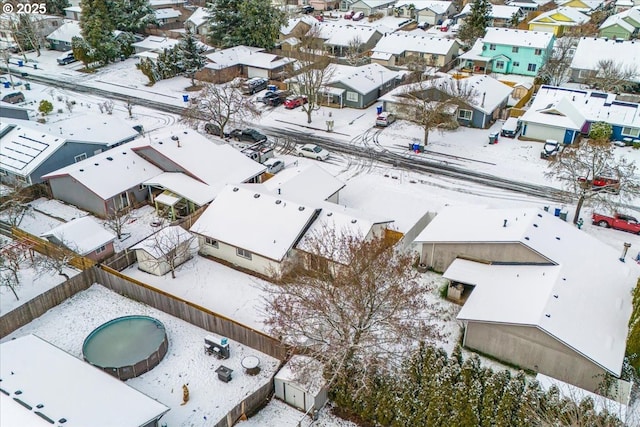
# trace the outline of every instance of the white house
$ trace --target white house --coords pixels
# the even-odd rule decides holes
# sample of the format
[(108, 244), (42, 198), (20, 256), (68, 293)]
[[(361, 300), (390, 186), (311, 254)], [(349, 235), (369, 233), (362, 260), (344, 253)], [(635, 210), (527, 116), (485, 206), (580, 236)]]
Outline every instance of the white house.
[(281, 195), (285, 198), (291, 198), (297, 200), (307, 200), (316, 202), (323, 201), (327, 201), (335, 203), (339, 203), (339, 191), (345, 187), (345, 183), (337, 178), (320, 166), (313, 163), (308, 163), (304, 164), (290, 166), (262, 183), (262, 187), (267, 191), (275, 195)]
[(27, 335), (0, 343), (2, 358), (0, 366), (0, 376), (2, 380), (2, 393), (0, 393), (0, 423), (4, 426), (27, 426), (36, 427), (57, 425), (140, 427), (138, 426), (158, 427), (160, 418), (170, 410), (167, 406), (138, 391), (114, 377), (98, 369), (34, 335)]
[(67, 248), (79, 254), (95, 261), (99, 261), (108, 257), (114, 253), (114, 248), (113, 243), (117, 236), (107, 230), (91, 216), (85, 216), (62, 224), (40, 235), (55, 244)]
[(190, 233), (179, 226), (168, 226), (155, 233), (134, 246), (130, 249), (135, 250), (138, 265), (138, 269), (159, 276), (163, 275), (192, 258), (193, 252), (191, 248), (194, 238)]
[(135, 53), (138, 54), (145, 52), (159, 53), (166, 49), (171, 49), (179, 43), (179, 40), (166, 37), (156, 36), (151, 35), (140, 41), (136, 42), (131, 45), (135, 50)]
[(414, 240), (421, 246), (421, 262), (439, 271), (444, 271), (443, 277), (450, 280), (450, 288), (458, 289), (467, 299), (456, 318), (466, 324), (463, 345), (513, 364), (542, 373), (591, 391), (596, 390), (605, 373), (618, 377), (621, 373), (631, 312), (631, 291), (637, 283), (637, 273), (620, 260), (620, 252), (572, 225), (538, 209), (493, 209), (461, 207), (449, 207), (442, 210)]
[(640, 43), (636, 40), (611, 40), (603, 38), (582, 37), (579, 41), (574, 54), (571, 64), (571, 76), (573, 81), (579, 82), (583, 82), (599, 70), (599, 64), (602, 61), (610, 61), (613, 67), (618, 67), (623, 71), (630, 70), (636, 72), (631, 78), (631, 82), (640, 83)]
[(461, 47), (458, 41), (454, 39), (442, 38), (430, 36), (425, 33), (406, 32), (402, 31), (387, 34), (380, 39), (376, 45), (372, 48), (371, 61), (386, 66), (405, 66), (414, 62), (422, 62), (426, 65), (433, 67), (441, 67), (448, 63), (458, 56)]
[(72, 40), (74, 37), (78, 37), (82, 38), (79, 21), (67, 21), (57, 29), (48, 35), (46, 38), (51, 45), (52, 50), (67, 51), (72, 49)]
[(295, 202), (283, 197), (254, 189), (249, 185), (231, 185), (224, 188), (190, 229), (191, 233), (198, 234), (200, 253), (220, 259), (243, 269), (249, 270), (265, 276), (277, 276), (281, 271), (281, 263), (293, 254), (293, 249), (318, 214), (318, 210), (310, 204)]

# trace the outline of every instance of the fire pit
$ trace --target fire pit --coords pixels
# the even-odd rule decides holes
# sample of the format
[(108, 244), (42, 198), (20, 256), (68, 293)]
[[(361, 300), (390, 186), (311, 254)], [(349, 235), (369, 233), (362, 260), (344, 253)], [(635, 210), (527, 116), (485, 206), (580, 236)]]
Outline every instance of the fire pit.
[(247, 356), (242, 359), (241, 364), (244, 369), (246, 374), (251, 375), (257, 375), (261, 369), (259, 365), (260, 361), (258, 357), (254, 356)]

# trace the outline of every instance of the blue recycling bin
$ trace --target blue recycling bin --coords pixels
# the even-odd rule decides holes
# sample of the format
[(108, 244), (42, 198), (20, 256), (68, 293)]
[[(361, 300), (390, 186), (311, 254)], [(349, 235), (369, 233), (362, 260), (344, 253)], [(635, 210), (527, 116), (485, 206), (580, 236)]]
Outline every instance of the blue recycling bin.
[(382, 106), (378, 106), (376, 107), (377, 113), (378, 115), (382, 113), (383, 109), (383, 107)]
[(268, 91), (275, 91), (277, 90), (277, 86), (275, 85), (268, 85), (267, 88)]
[(554, 212), (554, 216), (557, 217), (559, 217), (560, 216), (561, 208), (555, 208)]
[(23, 60), (18, 60), (18, 65), (19, 67), (23, 67), (24, 65), (24, 64)]
[(184, 96), (183, 94), (183, 100), (184, 102), (188, 102), (189, 100), (189, 95), (185, 94)]
[(4, 83), (3, 81), (4, 88), (10, 88), (11, 84), (9, 81), (5, 81)]

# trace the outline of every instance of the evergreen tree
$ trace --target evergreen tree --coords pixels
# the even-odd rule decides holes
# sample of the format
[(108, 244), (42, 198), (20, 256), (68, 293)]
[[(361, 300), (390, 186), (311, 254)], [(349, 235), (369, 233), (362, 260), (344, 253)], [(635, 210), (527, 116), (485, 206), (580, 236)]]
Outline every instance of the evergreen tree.
[(640, 278), (633, 292), (632, 307), (632, 313), (629, 322), (629, 332), (627, 340), (627, 344), (626, 353), (629, 359), (629, 363), (635, 368), (636, 374), (640, 374)]
[(154, 10), (150, 5), (149, 0), (115, 0), (116, 5), (115, 10), (117, 13), (113, 16), (115, 29), (122, 31), (134, 33), (139, 32), (146, 28), (148, 25), (157, 23), (155, 16)]
[(112, 0), (81, 0), (80, 4), (83, 12), (80, 19), (81, 33), (86, 43), (94, 51), (89, 55), (93, 61), (101, 64), (105, 64), (114, 60), (119, 57), (120, 53), (118, 44), (115, 40), (113, 33), (115, 29), (114, 18), (118, 14), (116, 3)]
[(183, 70), (191, 78), (191, 86), (195, 86), (195, 74), (205, 66), (207, 62), (206, 57), (203, 55), (206, 49), (188, 29), (178, 45), (178, 49), (181, 56)]
[(483, 37), (490, 22), (491, 4), (488, 0), (476, 0), (472, 3), (470, 14), (465, 18), (462, 26), (459, 31), (458, 36), (467, 46), (471, 47), (477, 39)]
[(69, 0), (46, 0), (46, 7), (47, 13), (51, 15), (55, 15), (64, 16), (65, 14), (64, 9), (71, 6)]
[(269, 48), (274, 46), (279, 34), (279, 30), (286, 20), (284, 13), (272, 5), (270, 0), (218, 0), (209, 4), (208, 11), (209, 39), (212, 44), (223, 48), (241, 45)]

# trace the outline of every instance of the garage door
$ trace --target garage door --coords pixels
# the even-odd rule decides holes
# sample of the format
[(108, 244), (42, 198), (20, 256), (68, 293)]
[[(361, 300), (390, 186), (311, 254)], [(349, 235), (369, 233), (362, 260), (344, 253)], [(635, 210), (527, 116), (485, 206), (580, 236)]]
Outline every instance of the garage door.
[(303, 391), (287, 383), (283, 383), (284, 391), (285, 402), (304, 411), (306, 410), (305, 405), (305, 396)]
[(247, 71), (248, 75), (249, 78), (258, 77), (269, 78), (269, 74), (268, 70), (257, 68), (252, 67), (248, 67)]

